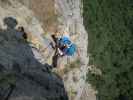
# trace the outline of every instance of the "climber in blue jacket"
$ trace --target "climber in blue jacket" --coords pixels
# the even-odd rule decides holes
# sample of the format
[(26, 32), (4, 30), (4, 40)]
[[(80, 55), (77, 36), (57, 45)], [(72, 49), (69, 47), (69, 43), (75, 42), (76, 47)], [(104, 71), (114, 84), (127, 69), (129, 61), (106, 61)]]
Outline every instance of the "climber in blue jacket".
[(55, 49), (55, 53), (53, 57), (52, 58), (52, 66), (56, 68), (58, 64), (58, 59), (59, 57), (68, 56), (73, 56), (77, 50), (77, 48), (75, 44), (71, 42), (70, 38), (68, 34), (63, 34), (63, 36), (59, 37), (55, 36), (57, 35), (56, 34), (52, 35), (52, 37), (53, 41), (54, 39), (55, 45), (55, 47), (52, 42), (51, 44), (52, 48)]
[(73, 43), (72, 43), (68, 34), (64, 34), (62, 37), (58, 38), (57, 39), (55, 35), (52, 35), (52, 37), (56, 45), (55, 48), (56, 48), (58, 52), (57, 53), (61, 56), (65, 56), (65, 55), (69, 56), (73, 56), (75, 53), (77, 49), (76, 45)]

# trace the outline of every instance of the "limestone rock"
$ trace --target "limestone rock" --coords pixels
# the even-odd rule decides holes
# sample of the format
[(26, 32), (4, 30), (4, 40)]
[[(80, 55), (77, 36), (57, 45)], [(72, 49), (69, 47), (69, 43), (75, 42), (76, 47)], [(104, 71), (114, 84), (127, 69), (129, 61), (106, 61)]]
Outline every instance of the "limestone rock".
[[(34, 17), (32, 17), (34, 14), (24, 6), (18, 2), (14, 0), (5, 0), (7, 1), (0, 0), (0, 13), (1, 11), (0, 18), (0, 69), (0, 100), (52, 100), (68, 100), (67, 93), (65, 90), (63, 81), (62, 80), (59, 76), (51, 71), (52, 66), (48, 64), (44, 61), (44, 64), (40, 63), (36, 57), (34, 53), (34, 48), (32, 47), (28, 41), (24, 40), (21, 33), (16, 29), (18, 24), (18, 26), (21, 25), (28, 27), (27, 30), (31, 30), (31, 26), (33, 28), (32, 33), (33, 35), (37, 35), (36, 38), (40, 38), (39, 41), (43, 40), (42, 39), (41, 35), (35, 33), (41, 33), (42, 29), (40, 26), (39, 21)], [(28, 14), (32, 21), (28, 23), (25, 19), (27, 19)], [(21, 12), (25, 11), (23, 14)], [(33, 24), (34, 21), (36, 25)], [(38, 27), (37, 29), (36, 31), (36, 27)]]

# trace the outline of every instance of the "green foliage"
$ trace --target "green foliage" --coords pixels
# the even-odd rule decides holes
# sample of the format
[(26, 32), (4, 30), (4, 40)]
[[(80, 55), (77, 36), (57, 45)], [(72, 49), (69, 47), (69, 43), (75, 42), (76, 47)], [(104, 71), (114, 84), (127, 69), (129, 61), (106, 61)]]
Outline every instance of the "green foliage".
[(14, 74), (13, 73), (3, 72), (5, 73), (1, 72), (0, 75), (0, 88), (5, 88), (12, 84), (13, 85), (15, 85), (16, 81), (16, 78)]
[(64, 69), (64, 74), (66, 74), (74, 69), (79, 68), (80, 68), (81, 63), (80, 59), (76, 59), (76, 60), (66, 65)]
[(133, 0), (83, 0), (84, 10), (83, 14), (84, 20), (84, 24), (89, 34), (88, 33), (89, 42), (88, 51), (90, 55), (91, 53), (90, 60), (90, 65), (94, 65), (101, 69), (103, 75), (99, 76), (94, 74), (88, 73), (88, 77), (87, 81), (91, 82), (96, 89), (98, 90), (98, 94), (97, 96), (99, 100), (133, 100), (133, 77), (132, 79), (133, 73), (133, 22)]
[(76, 60), (65, 66), (67, 67), (71, 68), (69, 69), (80, 68), (81, 63), (80, 59), (76, 59)]

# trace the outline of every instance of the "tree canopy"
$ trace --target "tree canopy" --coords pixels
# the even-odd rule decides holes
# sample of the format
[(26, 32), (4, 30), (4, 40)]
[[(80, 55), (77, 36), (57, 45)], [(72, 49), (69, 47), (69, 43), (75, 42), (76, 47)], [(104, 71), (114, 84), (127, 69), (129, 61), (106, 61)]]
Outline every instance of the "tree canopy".
[(87, 81), (89, 81), (95, 88), (98, 92), (97, 96), (98, 100), (133, 100), (133, 77), (132, 79), (133, 73), (133, 0), (83, 0), (83, 10), (84, 24), (86, 29), (88, 33), (88, 41), (89, 43), (88, 48), (88, 52), (90, 56), (90, 65), (94, 65), (102, 71), (102, 75), (97, 75), (93, 73), (89, 72), (88, 73), (87, 77), (88, 77)]

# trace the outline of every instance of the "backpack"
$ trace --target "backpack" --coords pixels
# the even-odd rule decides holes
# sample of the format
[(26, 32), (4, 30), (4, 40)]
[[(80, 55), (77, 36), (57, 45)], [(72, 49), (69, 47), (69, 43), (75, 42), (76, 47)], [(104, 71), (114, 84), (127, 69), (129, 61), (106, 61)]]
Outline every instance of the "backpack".
[(67, 45), (67, 48), (63, 49), (63, 51), (62, 52), (66, 55), (70, 56), (74, 55), (74, 54), (76, 51), (76, 45), (71, 42), (68, 37), (62, 37), (61, 39), (60, 37), (59, 43), (60, 47), (65, 46), (63, 45)]
[(70, 39), (67, 37), (63, 37), (59, 39), (59, 46), (70, 45), (71, 43)]
[(75, 44), (71, 44), (68, 48), (66, 48), (63, 50), (64, 54), (69, 56), (73, 56), (77, 49), (76, 45)]

